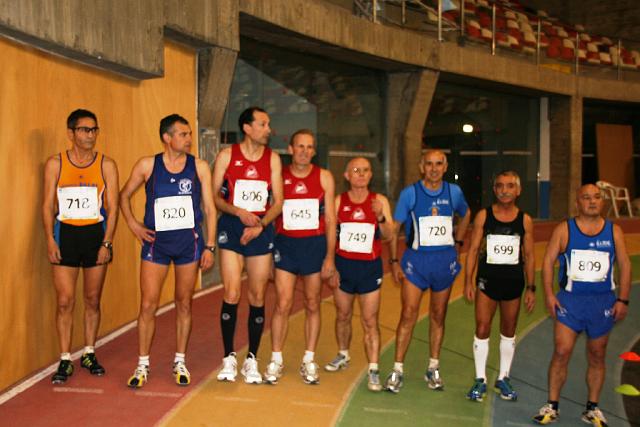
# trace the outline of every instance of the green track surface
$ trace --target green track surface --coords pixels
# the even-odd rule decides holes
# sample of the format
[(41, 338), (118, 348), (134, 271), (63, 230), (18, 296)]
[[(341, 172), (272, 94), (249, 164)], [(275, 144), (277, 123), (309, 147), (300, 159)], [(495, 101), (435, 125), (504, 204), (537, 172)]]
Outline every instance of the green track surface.
[[(468, 401), (464, 398), (474, 379), (474, 365), (472, 351), (472, 342), (475, 325), (473, 305), (460, 298), (450, 303), (446, 321), (446, 331), (440, 361), (440, 371), (445, 383), (445, 391), (437, 392), (428, 389), (423, 377), (428, 360), (428, 316), (417, 323), (411, 344), (404, 363), (404, 386), (398, 395), (389, 392), (373, 393), (367, 390), (366, 375), (362, 377), (359, 383), (354, 389), (336, 425), (344, 427), (359, 426), (408, 426), (445, 424), (449, 427), (476, 425), (480, 419), (482, 427), (492, 425), (492, 409), (495, 396), (490, 387), (483, 405)], [(547, 317), (542, 297), (539, 272), (536, 278), (539, 288), (535, 310), (529, 314), (522, 310), (519, 319), (517, 335), (520, 339)], [(499, 339), (491, 339), (487, 368), (487, 375), (491, 386), (498, 369)], [(393, 343), (382, 351), (380, 363), (383, 382), (393, 364), (395, 346)], [(640, 255), (631, 256), (635, 283), (640, 277)], [(492, 337), (499, 337), (497, 314), (493, 322)], [(381, 325), (381, 328), (395, 329), (395, 325)], [(532, 366), (532, 369), (547, 369), (547, 366)], [(523, 420), (522, 425), (528, 425), (527, 420)]]

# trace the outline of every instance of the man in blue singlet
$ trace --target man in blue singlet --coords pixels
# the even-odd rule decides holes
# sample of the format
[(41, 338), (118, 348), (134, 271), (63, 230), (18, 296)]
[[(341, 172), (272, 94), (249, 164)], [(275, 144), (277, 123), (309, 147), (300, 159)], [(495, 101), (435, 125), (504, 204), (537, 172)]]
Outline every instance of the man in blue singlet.
[[(398, 268), (396, 254), (396, 245), (392, 244), (390, 249), (391, 257), (390, 261), (396, 280), (401, 281), (403, 275), (405, 279), (402, 288), (402, 312), (396, 332), (396, 347), (394, 368), (386, 380), (385, 389), (395, 393), (399, 392), (403, 384), (403, 363), (418, 315), (421, 298), (425, 291), (431, 289), (430, 308), (430, 330), (429, 334), (430, 354), (425, 380), (432, 390), (443, 390), (443, 384), (439, 371), (439, 359), (444, 333), (444, 324), (451, 287), (461, 267), (458, 261), (458, 251), (463, 241), (470, 219), (470, 211), (459, 186), (442, 180), (448, 166), (445, 154), (439, 150), (427, 150), (420, 161), (420, 170), (423, 174), (423, 179), (407, 187), (401, 192), (394, 215), (397, 232), (401, 223), (405, 223), (406, 239), (406, 248), (401, 263), (402, 271)], [(460, 218), (457, 229), (453, 230), (453, 220), (456, 213)]]
[[(555, 421), (559, 416), (558, 406), (561, 390), (566, 380), (568, 366), (578, 335), (584, 331), (587, 336), (587, 354), (588, 366), (586, 376), (588, 399), (582, 420), (595, 426), (603, 427), (608, 424), (598, 405), (599, 396), (604, 382), (606, 349), (609, 334), (615, 323), (624, 319), (628, 309), (631, 277), (631, 266), (621, 228), (601, 216), (604, 201), (599, 188), (592, 184), (586, 184), (578, 190), (576, 200), (578, 216), (560, 224), (554, 229), (545, 253), (542, 269), (543, 282), (547, 309), (555, 320), (554, 333), (555, 346), (548, 373), (548, 401), (533, 419), (537, 424), (548, 424)], [(556, 295), (553, 290), (553, 269), (556, 259), (560, 264), (558, 278), (560, 290)], [(617, 262), (619, 270), (619, 290), (616, 298), (613, 265)]]
[[(163, 284), (169, 269), (169, 264), (173, 261), (175, 269), (176, 342), (176, 352), (173, 365), (173, 374), (178, 385), (185, 386), (190, 383), (190, 374), (186, 367), (185, 354), (191, 329), (191, 303), (199, 268), (205, 270), (213, 266), (214, 261), (216, 226), (216, 208), (213, 201), (210, 170), (207, 162), (191, 155), (192, 133), (188, 121), (175, 113), (161, 119), (159, 134), (165, 150), (155, 156), (143, 157), (135, 165), (120, 195), (122, 213), (131, 231), (142, 244), (140, 275), (141, 301), (138, 322), (139, 354), (138, 366), (128, 381), (128, 387), (139, 388), (146, 384), (150, 364), (149, 355), (155, 328), (155, 317)], [(139, 222), (134, 216), (130, 199), (143, 183), (146, 193), (144, 223)], [(202, 230), (203, 212), (206, 218), (206, 236)]]

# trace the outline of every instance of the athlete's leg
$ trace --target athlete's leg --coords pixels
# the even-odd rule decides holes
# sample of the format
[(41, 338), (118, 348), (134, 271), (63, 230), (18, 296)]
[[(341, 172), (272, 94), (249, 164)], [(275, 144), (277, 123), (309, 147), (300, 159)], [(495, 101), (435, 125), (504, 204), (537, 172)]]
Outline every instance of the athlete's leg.
[(320, 307), (321, 301), (322, 281), (319, 273), (303, 276), (304, 284), (304, 304), (306, 317), (305, 318), (305, 340), (306, 346), (305, 350), (315, 352), (320, 333), (321, 325), (321, 314)]
[(500, 363), (498, 379), (500, 380), (505, 377), (509, 377), (510, 370), (515, 352), (515, 337), (517, 322), (521, 304), (521, 297), (506, 301), (500, 301), (500, 350)]
[(258, 351), (264, 327), (264, 297), (267, 285), (270, 278), (272, 268), (272, 253), (268, 254), (248, 257), (246, 259), (246, 266), (248, 277), (248, 297), (250, 306), (250, 310), (248, 324), (249, 346), (249, 352), (256, 355)]
[(224, 353), (225, 357), (234, 351), (234, 339), (237, 316), (237, 307), (241, 294), (241, 279), (244, 263), (244, 259), (242, 255), (236, 252), (225, 249), (220, 249), (220, 269), (224, 290), (220, 321), (224, 348)]
[(476, 327), (473, 346), (474, 361), (476, 373), (475, 377), (484, 379), (486, 382), (486, 363), (489, 351), (489, 340), (492, 322), (494, 316), (498, 305), (497, 302), (478, 289), (476, 290), (475, 309), (475, 313)]
[(380, 289), (365, 294), (359, 295), (359, 301), (361, 313), (361, 321), (364, 332), (364, 339), (365, 349), (369, 363), (378, 363), (380, 347), (380, 333), (378, 321), (378, 315), (380, 303)]
[(490, 337), (492, 321), (498, 305), (497, 301), (492, 299), (483, 292), (479, 290), (476, 290), (475, 309), (476, 327), (475, 336), (480, 339), (486, 339)]
[(153, 339), (155, 328), (155, 316), (158, 306), (162, 287), (168, 271), (168, 265), (159, 264), (142, 260), (140, 270), (140, 280), (141, 296), (140, 309), (138, 321), (139, 356), (148, 356)]
[(288, 320), (291, 309), (297, 276), (285, 270), (275, 269), (276, 304), (271, 323), (272, 352), (282, 352), (288, 329)]
[(445, 320), (448, 306), (449, 298), (451, 291), (451, 287), (438, 292), (431, 291), (429, 316), (430, 320), (429, 338), (430, 342), (430, 357), (433, 359), (439, 359), (440, 352), (445, 330)]
[(336, 338), (338, 346), (338, 350), (349, 350), (352, 334), (352, 325), (351, 325), (355, 295), (344, 292), (338, 286), (334, 291), (334, 300), (336, 307), (336, 315), (335, 328)]
[(199, 261), (196, 262), (174, 266), (175, 270), (175, 296), (176, 318), (176, 353), (186, 353), (192, 322), (192, 314), (191, 312), (194, 289), (198, 274)]
[(395, 362), (403, 362), (410, 343), (419, 312), (420, 303), (423, 293), (423, 291), (408, 280), (405, 279), (402, 288), (402, 309), (400, 318), (396, 332), (396, 341)]
[(100, 323), (100, 304), (103, 287), (107, 269), (107, 265), (100, 265), (83, 269), (84, 285), (84, 325), (85, 345), (94, 347)]
[(592, 402), (598, 402), (601, 390), (604, 382), (606, 364), (605, 366), (606, 349), (609, 336), (607, 335), (594, 339), (587, 339), (587, 353), (588, 367), (586, 376), (586, 380), (588, 388), (588, 400)]
[(549, 398), (550, 401), (558, 401), (563, 386), (566, 380), (568, 364), (578, 335), (570, 328), (558, 321), (555, 321), (554, 330), (554, 351), (550, 365), (548, 374)]
[(80, 268), (56, 265), (52, 265), (53, 281), (56, 293), (56, 325), (60, 349), (61, 353), (70, 353), (72, 332), (73, 312), (75, 301), (75, 286)]

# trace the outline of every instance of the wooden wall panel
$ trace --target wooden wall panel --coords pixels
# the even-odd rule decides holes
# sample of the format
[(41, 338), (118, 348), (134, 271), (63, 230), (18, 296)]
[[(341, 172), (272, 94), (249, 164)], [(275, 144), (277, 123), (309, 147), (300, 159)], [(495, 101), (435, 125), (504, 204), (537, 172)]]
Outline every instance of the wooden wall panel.
[[(56, 360), (59, 352), (54, 324), (55, 298), (42, 230), (41, 207), (43, 164), (49, 156), (70, 146), (65, 132), (66, 117), (74, 108), (88, 108), (97, 114), (101, 129), (97, 149), (114, 158), (119, 168), (122, 186), (137, 158), (163, 150), (158, 135), (159, 119), (175, 111), (189, 120), (197, 138), (196, 113), (196, 53), (177, 45), (167, 44), (165, 48), (165, 77), (139, 82), (123, 78), (44, 53), (0, 38), (0, 56), (4, 59), (0, 71), (0, 178), (4, 184), (0, 188), (1, 211), (0, 234), (4, 243), (2, 253), (3, 265), (0, 271), (0, 346), (3, 364), (0, 374), (0, 390), (4, 389), (30, 373)], [(136, 318), (139, 301), (138, 275), (140, 246), (128, 229), (125, 222), (121, 219), (114, 241), (115, 256), (107, 277), (102, 302), (103, 315), (99, 335), (103, 335)], [(79, 279), (74, 324), (73, 349), (83, 346), (81, 283)], [(143, 211), (144, 190), (135, 195), (134, 205), (140, 219)], [(168, 303), (173, 293), (173, 282), (170, 278), (165, 286), (161, 302)], [(131, 348), (131, 358), (136, 357), (137, 349)]]
[(616, 186), (627, 187), (632, 199), (635, 193), (634, 188), (633, 136), (632, 138), (632, 126), (624, 125), (603, 124), (597, 123), (596, 128), (597, 147), (598, 175), (600, 180), (609, 182)]

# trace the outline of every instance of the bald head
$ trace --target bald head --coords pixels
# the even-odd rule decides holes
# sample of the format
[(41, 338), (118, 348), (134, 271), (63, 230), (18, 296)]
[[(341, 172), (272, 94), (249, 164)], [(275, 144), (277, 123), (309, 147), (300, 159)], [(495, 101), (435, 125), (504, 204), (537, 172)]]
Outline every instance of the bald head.
[(585, 184), (578, 189), (576, 193), (576, 205), (579, 215), (579, 216), (592, 218), (600, 216), (604, 205), (603, 197), (600, 189), (595, 184)]
[(371, 170), (371, 165), (368, 159), (367, 159), (363, 157), (355, 157), (348, 162), (345, 169), (345, 173), (350, 171), (354, 168), (361, 167), (367, 167)]
[(427, 149), (423, 154), (421, 158), (420, 163), (423, 164), (429, 160), (442, 160), (444, 164), (447, 164), (447, 159), (446, 155), (442, 150), (438, 149)]

